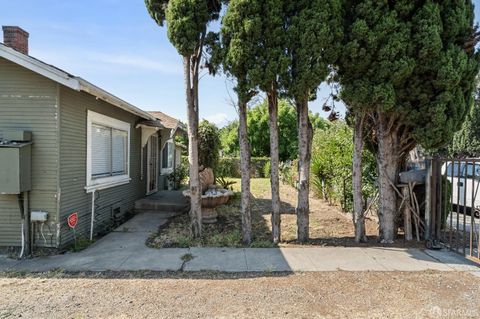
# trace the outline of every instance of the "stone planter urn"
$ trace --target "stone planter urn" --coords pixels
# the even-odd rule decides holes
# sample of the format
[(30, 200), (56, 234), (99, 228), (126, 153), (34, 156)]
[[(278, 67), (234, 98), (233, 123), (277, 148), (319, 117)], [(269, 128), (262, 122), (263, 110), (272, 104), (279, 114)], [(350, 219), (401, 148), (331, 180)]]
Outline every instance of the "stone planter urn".
[[(211, 168), (207, 168), (199, 173), (200, 181), (202, 189), (201, 203), (202, 211), (202, 223), (208, 224), (217, 222), (218, 213), (216, 211), (216, 207), (227, 203), (230, 198), (234, 194), (232, 191), (218, 187), (217, 185), (213, 185), (214, 181), (213, 172)], [(185, 190), (182, 194), (186, 197), (190, 197), (190, 190)]]

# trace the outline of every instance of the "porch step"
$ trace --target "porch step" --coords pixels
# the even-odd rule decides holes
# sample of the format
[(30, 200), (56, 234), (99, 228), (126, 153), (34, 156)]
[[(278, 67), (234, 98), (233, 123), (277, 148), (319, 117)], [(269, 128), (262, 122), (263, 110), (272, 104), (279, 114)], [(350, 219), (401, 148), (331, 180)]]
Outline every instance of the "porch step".
[(167, 219), (169, 218), (178, 216), (188, 212), (188, 209), (187, 211), (183, 211), (175, 212), (169, 211), (149, 210), (137, 210), (136, 208), (135, 213), (138, 214), (145, 214), (143, 213), (149, 214), (153, 214), (159, 217), (160, 218)]
[(147, 211), (152, 212), (154, 211), (160, 214), (171, 215), (173, 216), (188, 212), (189, 208), (189, 201), (183, 196), (181, 192), (177, 191), (161, 191), (154, 194), (148, 196), (135, 202), (135, 212), (143, 212)]

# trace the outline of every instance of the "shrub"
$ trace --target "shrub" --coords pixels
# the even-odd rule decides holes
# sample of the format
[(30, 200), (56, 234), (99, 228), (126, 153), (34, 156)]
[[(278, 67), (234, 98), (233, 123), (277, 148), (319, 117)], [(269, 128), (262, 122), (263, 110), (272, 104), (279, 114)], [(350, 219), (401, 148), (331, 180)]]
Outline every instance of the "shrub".
[(267, 178), (269, 178), (271, 174), (271, 162), (269, 161), (267, 161), (264, 166), (263, 169), (263, 176)]
[(218, 164), (219, 158), (219, 153), (221, 145), (218, 128), (213, 124), (203, 119), (199, 125), (198, 132), (199, 164), (200, 166), (212, 168), (214, 172)]
[(279, 172), (282, 184), (283, 183), (289, 185), (296, 188), (297, 187), (298, 177), (297, 171), (298, 165), (298, 160), (294, 160), (292, 161), (288, 161), (280, 163), (279, 168)]
[[(216, 175), (224, 177), (239, 178), (241, 177), (240, 163), (240, 159), (237, 157), (224, 157), (219, 160), (219, 163), (215, 172)], [(250, 163), (250, 177), (269, 177), (265, 175), (265, 165), (270, 162), (270, 158), (266, 157), (252, 157)]]
[(217, 176), (215, 178), (215, 184), (219, 186), (224, 189), (228, 189), (233, 190), (232, 184), (233, 186), (236, 182), (232, 180), (228, 180), (226, 177), (220, 176), (221, 177)]
[(225, 177), (240, 178), (239, 159), (237, 158), (231, 158), (225, 157), (220, 159), (215, 172), (215, 175), (221, 177)]
[[(327, 129), (315, 131), (312, 147), (311, 182), (312, 188), (316, 195), (322, 197), (332, 203), (339, 203), (344, 211), (352, 211), (353, 204), (352, 181), (351, 174), (353, 155), (353, 131), (345, 122), (339, 121)], [(375, 184), (376, 176), (376, 163), (373, 154), (365, 149), (363, 156), (363, 185), (362, 192), (365, 199), (371, 198), (376, 190)]]
[(177, 190), (181, 188), (182, 184), (186, 181), (189, 174), (189, 169), (188, 162), (185, 162), (184, 158), (182, 158), (182, 162), (175, 168), (174, 168), (173, 172), (169, 174), (167, 178), (173, 187), (174, 190)]

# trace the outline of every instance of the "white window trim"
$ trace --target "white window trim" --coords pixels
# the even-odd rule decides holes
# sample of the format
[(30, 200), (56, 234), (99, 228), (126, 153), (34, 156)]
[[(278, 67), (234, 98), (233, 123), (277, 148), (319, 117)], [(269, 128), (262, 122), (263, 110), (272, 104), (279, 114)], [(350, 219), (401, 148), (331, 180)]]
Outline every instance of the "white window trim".
[[(126, 184), (130, 182), (130, 129), (131, 127), (129, 123), (118, 120), (95, 112), (89, 110), (87, 113), (87, 152), (86, 185), (85, 189), (87, 193), (94, 191)], [(127, 132), (127, 158), (126, 167), (127, 171), (126, 174), (114, 176), (92, 179), (91, 175), (92, 169), (92, 153), (91, 149), (92, 143), (92, 124), (97, 124), (120, 130)]]

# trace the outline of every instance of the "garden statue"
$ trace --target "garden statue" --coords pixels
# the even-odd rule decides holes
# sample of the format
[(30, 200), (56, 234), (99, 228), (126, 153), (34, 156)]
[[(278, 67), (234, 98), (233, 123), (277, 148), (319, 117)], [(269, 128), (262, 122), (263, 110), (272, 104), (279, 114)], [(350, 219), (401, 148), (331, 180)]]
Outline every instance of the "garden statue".
[[(221, 188), (214, 184), (214, 176), (212, 168), (204, 168), (199, 174), (200, 183), (202, 190), (201, 202), (202, 212), (202, 222), (205, 224), (216, 223), (218, 215), (216, 211), (216, 207), (227, 203), (231, 196), (233, 196), (233, 192), (229, 190)], [(183, 193), (184, 196), (189, 197), (190, 195), (190, 190), (185, 190)]]

